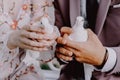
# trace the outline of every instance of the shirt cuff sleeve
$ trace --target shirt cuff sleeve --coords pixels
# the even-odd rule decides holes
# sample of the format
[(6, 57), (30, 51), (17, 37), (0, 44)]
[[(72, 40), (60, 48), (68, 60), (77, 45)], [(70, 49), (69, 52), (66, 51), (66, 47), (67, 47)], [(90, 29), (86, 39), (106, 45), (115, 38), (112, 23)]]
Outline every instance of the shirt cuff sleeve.
[(101, 70), (101, 72), (107, 72), (113, 69), (115, 65), (117, 57), (116, 58), (116, 53), (112, 48), (108, 48), (107, 46), (108, 54), (108, 59), (104, 66)]

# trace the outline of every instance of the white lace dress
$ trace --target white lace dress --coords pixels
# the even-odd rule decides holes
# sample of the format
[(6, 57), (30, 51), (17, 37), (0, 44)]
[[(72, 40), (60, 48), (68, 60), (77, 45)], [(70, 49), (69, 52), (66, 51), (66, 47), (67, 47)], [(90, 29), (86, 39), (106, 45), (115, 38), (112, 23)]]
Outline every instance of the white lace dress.
[[(33, 2), (33, 4), (32, 6), (36, 8), (40, 6), (40, 3), (44, 4), (44, 2), (45, 0), (13, 0), (0, 0), (0, 80), (44, 80), (42, 75), (41, 70), (39, 66), (34, 66), (36, 65), (32, 64), (28, 66), (23, 62), (23, 60), (25, 56), (25, 51), (23, 49), (17, 48), (13, 50), (8, 49), (6, 45), (8, 38), (10, 33), (21, 28), (25, 25), (29, 23), (31, 19), (31, 2)], [(40, 15), (44, 14), (36, 11), (36, 13), (33, 9), (35, 15)], [(41, 10), (37, 10), (39, 11), (41, 11)]]

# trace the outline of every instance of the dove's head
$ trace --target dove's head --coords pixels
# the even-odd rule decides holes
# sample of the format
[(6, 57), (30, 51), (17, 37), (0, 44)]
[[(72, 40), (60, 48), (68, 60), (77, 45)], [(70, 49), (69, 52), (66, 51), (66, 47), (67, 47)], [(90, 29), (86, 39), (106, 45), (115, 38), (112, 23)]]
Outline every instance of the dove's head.
[(75, 29), (83, 29), (84, 23), (84, 18), (80, 16), (79, 16), (76, 18), (76, 22), (74, 26), (72, 27)]
[(77, 21), (84, 21), (84, 18), (80, 16), (78, 16), (77, 19)]

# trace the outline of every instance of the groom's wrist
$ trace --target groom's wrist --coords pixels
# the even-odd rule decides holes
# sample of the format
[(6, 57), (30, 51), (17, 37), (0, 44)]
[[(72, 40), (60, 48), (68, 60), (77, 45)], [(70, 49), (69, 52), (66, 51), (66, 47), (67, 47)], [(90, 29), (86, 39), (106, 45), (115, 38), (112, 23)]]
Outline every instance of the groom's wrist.
[(101, 65), (94, 66), (98, 69), (102, 69), (107, 61), (108, 59), (108, 50), (106, 49), (105, 53), (104, 58)]

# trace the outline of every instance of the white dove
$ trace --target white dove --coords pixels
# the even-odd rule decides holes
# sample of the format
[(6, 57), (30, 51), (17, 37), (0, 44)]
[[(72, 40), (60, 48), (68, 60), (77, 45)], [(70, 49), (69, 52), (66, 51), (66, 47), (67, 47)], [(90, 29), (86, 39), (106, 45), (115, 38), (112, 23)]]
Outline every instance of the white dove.
[[(49, 34), (51, 34), (52, 33), (54, 29), (54, 25), (51, 25), (48, 19), (49, 17), (49, 15), (46, 15), (47, 13), (46, 14), (47, 7), (51, 6), (50, 7), (52, 6), (50, 4), (53, 2), (51, 0), (47, 1), (48, 0), (33, 0), (32, 3), (38, 5), (38, 7), (36, 8), (33, 7), (33, 12), (35, 13), (32, 13), (32, 17), (30, 22), (32, 23), (32, 26), (40, 26), (41, 23), (44, 27), (45, 29), (45, 31)], [(39, 61), (44, 61), (42, 62), (47, 61), (48, 61), (52, 58), (54, 57), (54, 51), (52, 50), (50, 50), (42, 52), (30, 50), (26, 50), (26, 55), (23, 61), (24, 63), (28, 65), (28, 66), (32, 64), (40, 66), (39, 65)], [(45, 8), (46, 10), (44, 10)]]
[[(25, 63), (29, 65), (34, 63), (36, 66), (38, 64), (37, 60), (40, 61), (47, 62), (51, 60), (52, 58), (53, 60), (54, 54), (54, 50), (50, 49), (46, 51), (40, 51), (42, 52), (37, 51), (27, 50), (26, 52), (26, 56), (24, 60)], [(49, 34), (51, 34), (53, 31), (54, 30), (54, 26), (50, 24), (49, 20), (48, 19), (48, 18), (43, 16), (41, 19), (41, 23), (44, 27), (46, 32)], [(55, 49), (55, 45), (54, 44), (53, 49)], [(38, 25), (38, 23), (37, 23), (33, 25)]]
[[(88, 36), (87, 32), (84, 28), (83, 25), (84, 27), (84, 18), (80, 16), (78, 16), (76, 20), (76, 22), (74, 26), (72, 27), (73, 31), (73, 33), (71, 33), (69, 37), (70, 39), (75, 41), (78, 42), (82, 42), (87, 41)], [(84, 63), (84, 68), (85, 76), (85, 80), (90, 80), (92, 76), (92, 72), (94, 68), (93, 66), (88, 64)]]

